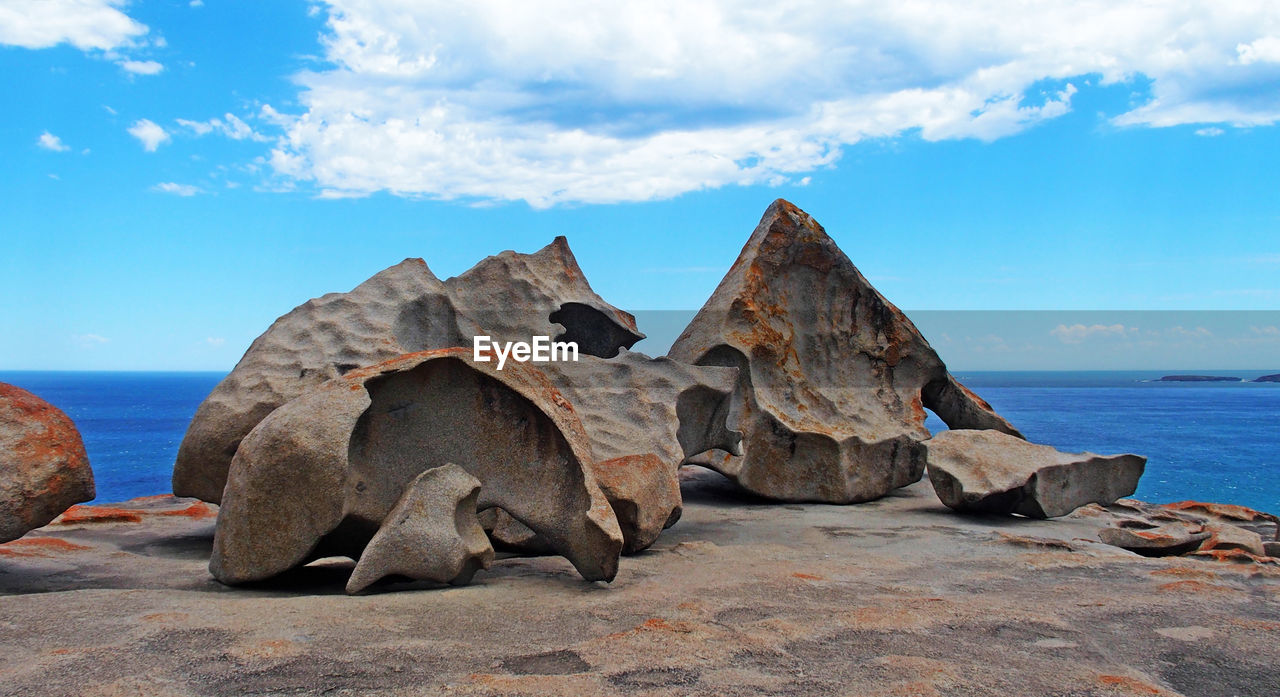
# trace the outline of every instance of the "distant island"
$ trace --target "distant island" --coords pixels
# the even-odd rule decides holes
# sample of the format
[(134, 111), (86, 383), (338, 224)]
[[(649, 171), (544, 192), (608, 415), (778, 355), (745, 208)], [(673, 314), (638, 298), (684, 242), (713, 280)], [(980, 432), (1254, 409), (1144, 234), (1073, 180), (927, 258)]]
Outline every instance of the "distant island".
[(1256, 378), (1252, 382), (1256, 383), (1271, 382), (1280, 383), (1280, 373), (1275, 374), (1267, 375)]
[[(1159, 381), (1166, 382), (1239, 382), (1243, 380), (1239, 377), (1219, 376), (1193, 375), (1168, 375), (1160, 378)], [(1280, 381), (1280, 376), (1267, 376), (1270, 377), (1275, 377)], [(1266, 381), (1264, 377), (1257, 381)]]

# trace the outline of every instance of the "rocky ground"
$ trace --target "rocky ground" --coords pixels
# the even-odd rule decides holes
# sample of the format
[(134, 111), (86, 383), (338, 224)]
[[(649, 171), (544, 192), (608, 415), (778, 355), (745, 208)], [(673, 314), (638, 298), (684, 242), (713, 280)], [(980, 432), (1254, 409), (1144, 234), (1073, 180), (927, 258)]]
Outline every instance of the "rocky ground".
[(684, 475), (685, 517), (644, 554), (625, 558), (613, 584), (585, 583), (562, 558), (501, 558), (469, 587), (437, 588), (422, 584), (378, 584), (359, 597), (342, 595), (351, 562), (323, 561), (256, 589), (228, 588), (211, 579), (207, 569), (216, 508), (169, 497), (129, 502), (116, 511), (90, 507), (0, 549), (0, 695), (684, 695), (1103, 695), (1274, 696), (1280, 678), (1280, 567), (1189, 558), (1147, 559), (1096, 542), (1101, 521), (1082, 515), (1053, 521), (959, 515), (941, 506), (926, 480), (872, 503), (851, 506), (767, 504), (738, 493), (717, 474), (690, 467)]

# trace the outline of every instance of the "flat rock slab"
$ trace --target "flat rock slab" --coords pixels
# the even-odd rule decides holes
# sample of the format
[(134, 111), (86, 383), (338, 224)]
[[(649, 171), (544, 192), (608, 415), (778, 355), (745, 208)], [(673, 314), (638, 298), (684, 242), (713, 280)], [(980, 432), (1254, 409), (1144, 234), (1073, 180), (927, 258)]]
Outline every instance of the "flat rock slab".
[(341, 593), (351, 562), (320, 561), (261, 589), (232, 589), (215, 582), (205, 569), (212, 540), (213, 519), (185, 514), (192, 502), (168, 499), (116, 508), (135, 511), (139, 521), (59, 524), (30, 535), (43, 543), (0, 551), (0, 694), (236, 696), (256, 694), (447, 695), (984, 695), (1125, 697), (1135, 695), (1214, 697), (1274, 695), (1276, 665), (1280, 665), (1280, 568), (1196, 558), (1147, 559), (1095, 541), (1106, 520), (1075, 516), (1053, 520), (950, 514), (924, 482), (854, 507), (813, 504), (764, 505), (709, 471), (684, 468), (684, 517), (643, 554), (623, 559), (617, 579), (610, 585), (585, 583), (563, 558), (499, 558), (468, 587), (439, 589), (419, 583), (351, 598)]
[(1049, 446), (1034, 444), (993, 430), (950, 430), (941, 433), (926, 442), (929, 477), (941, 501), (954, 510), (1021, 515), (1036, 518), (1048, 518), (1066, 515), (1080, 507), (1092, 503), (1109, 504), (1134, 492), (1145, 467), (1146, 457), (1130, 454), (1105, 456), (1092, 453), (1064, 453)]

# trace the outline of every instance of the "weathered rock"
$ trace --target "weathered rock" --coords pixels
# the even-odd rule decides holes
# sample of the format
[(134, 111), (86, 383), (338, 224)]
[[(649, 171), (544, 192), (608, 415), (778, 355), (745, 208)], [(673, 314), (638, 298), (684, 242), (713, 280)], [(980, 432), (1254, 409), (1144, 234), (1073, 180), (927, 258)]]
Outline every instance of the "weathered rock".
[(548, 336), (558, 341), (577, 342), (581, 354), (606, 358), (616, 356), (621, 348), (629, 348), (645, 336), (638, 331), (633, 316), (607, 303), (591, 289), (564, 237), (560, 236), (547, 246), (531, 255), (508, 251), (486, 258), (464, 273), (445, 282), (455, 306), (471, 323), (468, 345), (472, 334), (485, 333), (502, 340), (527, 341), (533, 336)]
[(44, 526), (74, 504), (91, 500), (95, 495), (94, 481), (80, 434), (73, 423), (61, 410), (26, 390), (0, 382), (0, 543), (19, 538), (31, 530)]
[(616, 518), (587, 465), (593, 458), (587, 437), (571, 406), (540, 371), (528, 364), (509, 364), (499, 372), (492, 362), (472, 362), (470, 349), (447, 349), (407, 355), (336, 378), (275, 410), (244, 439), (231, 466), (209, 567), (217, 579), (234, 584), (265, 579), (317, 556), (342, 555), (357, 557), (400, 498), (404, 487), (422, 472), (452, 462), (481, 481), (478, 508), (500, 507), (534, 531), (589, 580), (612, 580), (623, 540)]
[(1280, 540), (1280, 517), (1243, 506), (1228, 504), (1209, 503), (1194, 501), (1183, 501), (1163, 505), (1162, 508), (1200, 520), (1227, 523), (1259, 534), (1263, 540)]
[(1197, 551), (1226, 550), (1240, 550), (1256, 556), (1267, 556), (1262, 538), (1256, 533), (1230, 524), (1217, 522), (1205, 524), (1205, 529), (1209, 536), (1199, 547)]
[(253, 343), (234, 369), (201, 404), (180, 446), (172, 477), (174, 494), (220, 503), (228, 467), (242, 438), (273, 409), (346, 372), (411, 352), (472, 345), (473, 336), (484, 333), (500, 341), (529, 341), (533, 335), (579, 339), (581, 353), (610, 356), (642, 337), (630, 315), (607, 304), (590, 289), (563, 237), (534, 254), (503, 253), (487, 259), (460, 276), (441, 282), (420, 259), (410, 259), (379, 273), (347, 293), (333, 293), (309, 301), (281, 317)]
[(1113, 527), (1105, 528), (1099, 531), (1099, 539), (1107, 544), (1123, 548), (1141, 555), (1151, 557), (1178, 556), (1197, 550), (1210, 535), (1203, 526), (1184, 522), (1172, 522), (1159, 526), (1148, 525), (1138, 521), (1120, 521)]
[(1280, 541), (1265, 541), (1263, 544), (1266, 556), (1274, 558), (1280, 558)]
[(482, 526), (495, 546), (502, 551), (534, 556), (555, 554), (555, 550), (537, 536), (537, 534), (502, 510), (493, 508), (481, 512), (480, 517)]
[(591, 464), (593, 474), (614, 509), (626, 540), (624, 553), (633, 553), (651, 546), (663, 529), (677, 522), (682, 507), (677, 469), (687, 457), (713, 448), (739, 452), (741, 434), (728, 428), (727, 422), (736, 371), (731, 368), (686, 365), (664, 358), (653, 359), (641, 354), (622, 350), (617, 357), (607, 360), (585, 355), (577, 362), (550, 363), (540, 367), (573, 406), (591, 440), (592, 449), (597, 459)]
[(476, 517), (480, 481), (455, 464), (446, 465), (422, 472), (412, 481), (363, 551), (346, 586), (347, 593), (357, 593), (381, 578), (395, 574), (415, 579), (460, 585), (468, 584), (478, 569), (488, 568), (494, 557), (494, 551)]
[(875, 290), (810, 215), (781, 199), (770, 205), (733, 266), (668, 354), (686, 363), (740, 368), (732, 409), (743, 438), (743, 456), (712, 455), (688, 460), (711, 465), (752, 492), (776, 499), (848, 503), (873, 499), (919, 479), (924, 470), (925, 406), (932, 409), (953, 428), (996, 429), (1019, 436), (1017, 430), (948, 374), (946, 367), (909, 319)]
[(1106, 456), (1089, 453), (1063, 453), (1049, 446), (1033, 444), (1019, 438), (992, 430), (948, 430), (926, 441), (929, 477), (937, 494), (944, 504), (956, 510), (1007, 514), (1014, 513), (1035, 518), (1047, 518), (1065, 515), (1089, 503), (1109, 504), (1134, 492), (1145, 467), (1146, 457), (1130, 454)]

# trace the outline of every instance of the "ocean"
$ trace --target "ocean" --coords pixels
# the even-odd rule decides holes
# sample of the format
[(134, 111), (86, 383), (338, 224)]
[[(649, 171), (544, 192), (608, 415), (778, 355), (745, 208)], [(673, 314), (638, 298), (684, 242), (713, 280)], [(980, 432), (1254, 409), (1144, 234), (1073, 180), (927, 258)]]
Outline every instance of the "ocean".
[[(1106, 453), (1134, 452), (1150, 458), (1136, 496), (1154, 503), (1192, 499), (1239, 504), (1280, 514), (1280, 383), (1154, 383), (1162, 374), (1187, 373), (1256, 377), (1274, 370), (1220, 371), (957, 372), (957, 376), (1024, 432), (1030, 440), (1067, 450)], [(97, 481), (97, 503), (170, 492), (171, 467), (185, 429), (200, 402), (224, 375), (218, 373), (99, 372), (0, 372), (0, 381), (24, 387), (61, 408), (79, 425)], [(926, 424), (933, 432), (946, 427), (933, 415)]]

